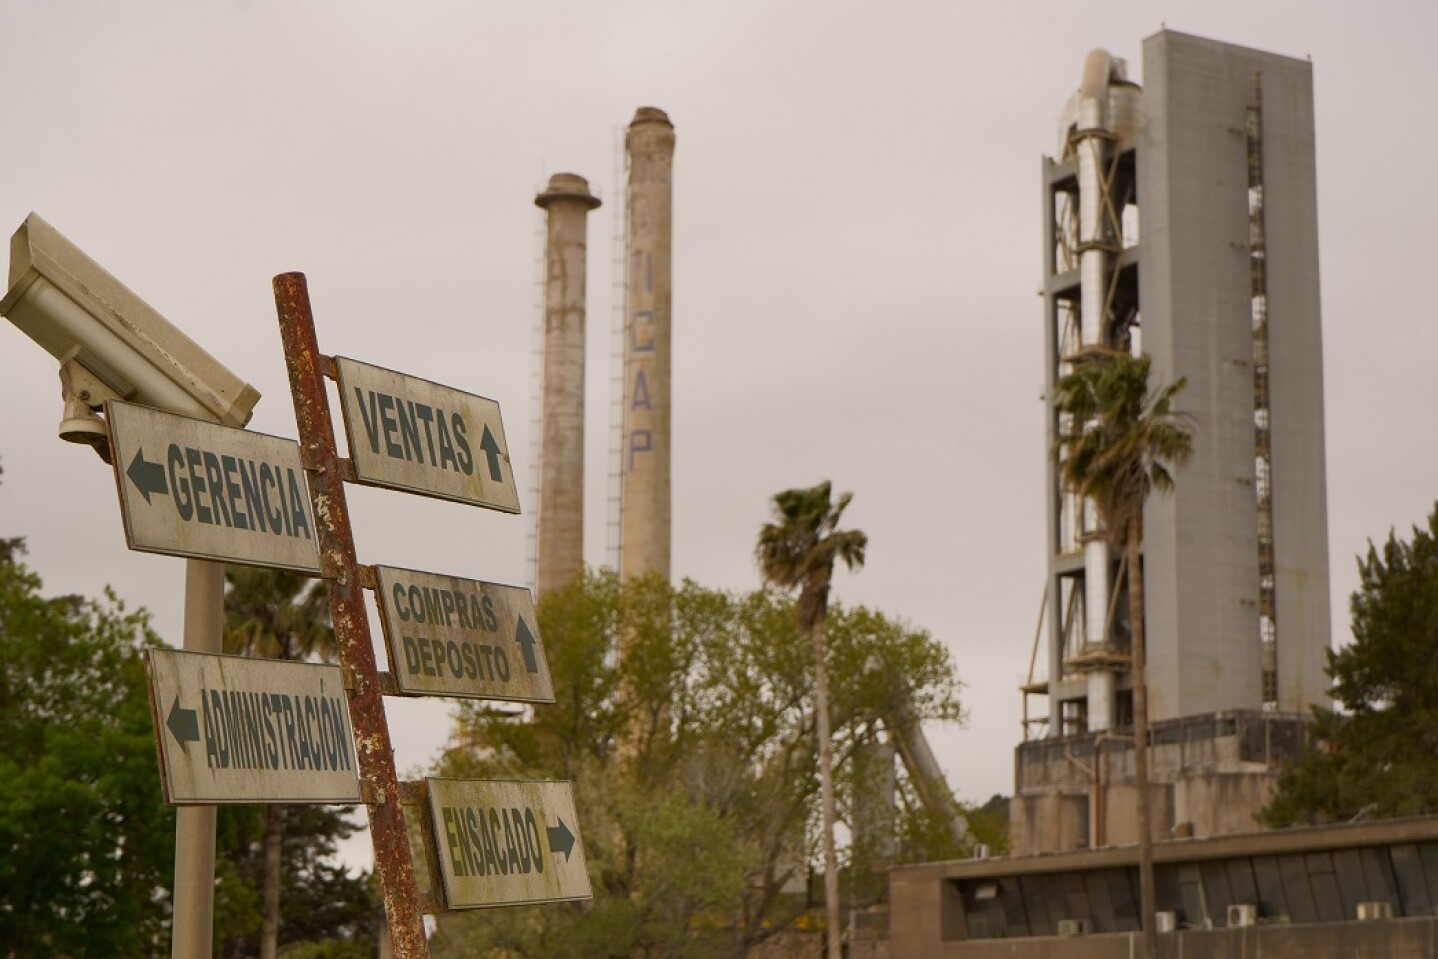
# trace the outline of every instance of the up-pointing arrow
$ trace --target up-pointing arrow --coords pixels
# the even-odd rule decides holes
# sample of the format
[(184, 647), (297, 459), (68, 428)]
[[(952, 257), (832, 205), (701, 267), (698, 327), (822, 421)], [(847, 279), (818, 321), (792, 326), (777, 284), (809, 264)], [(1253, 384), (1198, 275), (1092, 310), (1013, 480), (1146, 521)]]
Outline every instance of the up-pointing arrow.
[(187, 751), (187, 742), (198, 742), (200, 738), (197, 709), (181, 709), (176, 695), (167, 719), (166, 725), (179, 743)]
[(550, 851), (556, 854), (563, 852), (567, 863), (570, 857), (570, 853), (574, 845), (575, 837), (563, 821), (557, 817), (558, 827), (546, 826), (547, 838)]
[(146, 461), (143, 456), (143, 449), (139, 448), (126, 471), (126, 475), (142, 494), (147, 504), (151, 503), (150, 494), (169, 495), (164, 468), (160, 463)]
[(516, 631), (516, 640), (521, 647), (524, 662), (526, 669), (529, 673), (537, 673), (539, 669), (535, 652), (536, 641), (533, 635), (522, 616), (518, 620)]
[(487, 423), (484, 427), (479, 449), (485, 453), (487, 458), (490, 477), (495, 482), (503, 482), (503, 475), (500, 465), (500, 448)]

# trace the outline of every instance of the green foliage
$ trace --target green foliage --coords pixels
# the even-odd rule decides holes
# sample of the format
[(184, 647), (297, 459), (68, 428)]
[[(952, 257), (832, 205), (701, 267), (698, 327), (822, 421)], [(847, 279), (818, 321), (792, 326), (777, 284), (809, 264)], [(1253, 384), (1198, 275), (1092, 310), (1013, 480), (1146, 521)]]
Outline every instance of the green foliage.
[(128, 612), (112, 593), (100, 602), (75, 597), (43, 598), (41, 580), (18, 561), (13, 541), (0, 559), (0, 763), (0, 955), (22, 957), (149, 956), (162, 950), (173, 849), (173, 815), (161, 800), (141, 644), (155, 641), (144, 612)]
[(775, 521), (762, 526), (756, 546), (756, 559), (765, 581), (784, 589), (799, 588), (800, 598), (797, 609), (801, 628), (807, 634), (822, 621), (827, 608), (829, 588), (835, 563), (842, 562), (852, 570), (863, 566), (867, 545), (867, 535), (858, 530), (838, 531), (838, 525), (854, 494), (845, 492), (836, 501), (831, 499), (831, 482), (825, 481), (813, 487), (786, 490), (773, 497), (772, 506)]
[(1381, 552), (1370, 543), (1366, 557), (1359, 561), (1360, 585), (1350, 598), (1354, 643), (1329, 654), (1328, 670), (1338, 711), (1317, 709), (1309, 735), (1315, 746), (1281, 773), (1277, 792), (1261, 818), (1271, 826), (1342, 820), (1357, 816), (1388, 817), (1438, 810), (1438, 510), (1436, 506), (1426, 529), (1414, 527), (1410, 541), (1400, 540), (1392, 531)]
[[(731, 594), (649, 578), (624, 583), (606, 571), (542, 599), (538, 615), (558, 702), (533, 708), (532, 719), (489, 704), (465, 707), (455, 744), (441, 763), (441, 776), (572, 779), (595, 898), (592, 904), (523, 907), (444, 917), (432, 949), (436, 957), (628, 956), (648, 953), (676, 957), (731, 955), (785, 930), (810, 907), (806, 894), (782, 891), (805, 888), (818, 820), (810, 643), (798, 630), (792, 601), (773, 591)], [(834, 607), (828, 619), (837, 769), (847, 768), (857, 745), (906, 687), (921, 718), (959, 720), (958, 687), (946, 649), (926, 633), (867, 610)], [(907, 858), (920, 858), (935, 849), (903, 810), (894, 826)]]
[[(223, 867), (217, 888), (217, 914), (224, 902), (223, 922), (217, 918), (217, 956), (242, 957), (260, 954), (265, 886), (278, 887), (278, 945), (283, 956), (371, 956), (382, 910), (368, 872), (355, 876), (334, 859), (339, 843), (358, 830), (343, 808), (295, 804), (273, 807), (228, 807), (221, 812), (219, 855)], [(334, 661), (336, 650), (324, 581), (269, 568), (228, 566), (226, 570), (224, 645), (227, 652), (274, 659)], [(280, 841), (280, 857), (273, 872), (265, 868), (266, 815)]]
[[(335, 859), (339, 844), (359, 830), (345, 808), (319, 805), (292, 805), (282, 807), (285, 819), (280, 868), (282, 915), (278, 942), (283, 956), (285, 948), (316, 947), (352, 940), (363, 943), (368, 957), (373, 951), (382, 910), (370, 872), (351, 875), (347, 867)], [(220, 958), (258, 955), (264, 875), (263, 806), (233, 806), (220, 809), (217, 846), (216, 955)]]
[(1097, 502), (1111, 545), (1120, 550), (1128, 541), (1130, 524), (1140, 519), (1144, 501), (1151, 490), (1170, 491), (1174, 482), (1169, 467), (1182, 465), (1192, 453), (1193, 443), (1184, 415), (1173, 411), (1174, 397), (1187, 385), (1184, 378), (1150, 393), (1148, 385), (1151, 357), (1114, 354), (1087, 360), (1057, 382), (1053, 402), (1061, 417), (1055, 451), (1064, 483), (1072, 490)]

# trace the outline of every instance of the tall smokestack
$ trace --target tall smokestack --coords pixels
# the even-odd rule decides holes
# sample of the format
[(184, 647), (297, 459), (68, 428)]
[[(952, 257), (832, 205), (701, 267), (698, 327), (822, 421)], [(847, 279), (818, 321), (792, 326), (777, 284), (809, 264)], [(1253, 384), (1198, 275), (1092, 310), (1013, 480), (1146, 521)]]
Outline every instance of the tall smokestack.
[(586, 179), (573, 173), (553, 174), (545, 191), (536, 196), (535, 204), (547, 211), (547, 226), (544, 347), (543, 354), (540, 505), (537, 544), (537, 592), (540, 596), (563, 587), (581, 574), (583, 561), (583, 504), (587, 214), (601, 202), (590, 194)]
[(660, 108), (640, 107), (631, 123), (625, 140), (630, 163), (627, 196), (627, 300), (620, 554), (620, 574), (626, 578), (656, 572), (669, 579), (671, 562), (671, 260), (673, 124)]

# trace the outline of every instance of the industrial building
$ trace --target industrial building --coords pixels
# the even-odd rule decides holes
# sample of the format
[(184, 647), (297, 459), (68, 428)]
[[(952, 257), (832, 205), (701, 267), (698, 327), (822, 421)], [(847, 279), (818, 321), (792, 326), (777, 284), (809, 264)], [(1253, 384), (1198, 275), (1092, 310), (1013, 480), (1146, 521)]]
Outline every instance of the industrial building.
[[(1332, 956), (1381, 956), (1399, 959), (1431, 957), (1438, 926), (1438, 817), (1304, 828), (1206, 839), (1171, 840), (1155, 844), (1159, 959), (1203, 959)], [(1129, 959), (1139, 947), (1136, 850), (1127, 846), (1043, 856), (921, 864), (891, 870), (890, 955), (895, 959), (987, 959)]]
[(652, 107), (639, 107), (625, 137), (629, 173), (626, 197), (626, 296), (620, 521), (619, 573), (626, 578), (655, 573), (668, 580), (671, 573), (671, 514), (672, 224), (674, 128), (665, 111)]
[(590, 192), (584, 177), (562, 172), (551, 177), (546, 189), (537, 196), (534, 203), (546, 211), (545, 294), (541, 394), (540, 499), (538, 512), (536, 593), (541, 597), (575, 580), (583, 570), (584, 419), (587, 267), (587, 221), (589, 212), (601, 204)]
[[(1251, 831), (1281, 762), (1300, 747), (1308, 708), (1326, 701), (1325, 654), (1330, 638), (1312, 70), (1309, 62), (1164, 30), (1143, 42), (1143, 87), (1129, 77), (1126, 64), (1098, 49), (1085, 59), (1080, 86), (1064, 110), (1057, 156), (1042, 159), (1044, 340), (1048, 391), (1077, 365), (1108, 352), (1147, 353), (1154, 362), (1151, 387), (1187, 379), (1176, 406), (1188, 416), (1195, 450), (1170, 494), (1150, 496), (1145, 509), (1143, 550), (1148, 700), (1156, 754), (1151, 806), (1156, 839), (1176, 828), (1201, 836)], [(1047, 484), (1047, 577), (1041, 663), (1024, 687), (1024, 742), (1017, 748), (1011, 836), (1015, 853), (1051, 852), (1135, 841), (1132, 769), (1132, 682), (1127, 601), (1118, 562), (1101, 537), (1095, 505), (1065, 490), (1051, 456)], [(1051, 410), (1045, 440), (1050, 450), (1063, 425)]]

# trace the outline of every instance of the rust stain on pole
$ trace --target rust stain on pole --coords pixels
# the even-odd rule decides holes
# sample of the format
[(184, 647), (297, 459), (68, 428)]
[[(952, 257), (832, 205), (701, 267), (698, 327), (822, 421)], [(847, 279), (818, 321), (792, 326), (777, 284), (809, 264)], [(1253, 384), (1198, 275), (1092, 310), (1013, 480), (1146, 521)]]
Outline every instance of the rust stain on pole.
[(316, 531), (340, 659), (354, 681), (347, 690), (361, 778), (372, 785), (374, 802), (366, 804), (380, 883), (396, 959), (427, 959), (428, 953), (411, 855), (366, 610), (323, 373), (326, 358), (320, 355), (304, 274), (288, 273), (274, 277), (273, 286), (300, 439), (302, 461), (307, 471), (316, 524)]

